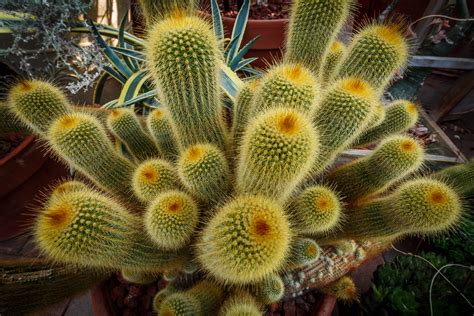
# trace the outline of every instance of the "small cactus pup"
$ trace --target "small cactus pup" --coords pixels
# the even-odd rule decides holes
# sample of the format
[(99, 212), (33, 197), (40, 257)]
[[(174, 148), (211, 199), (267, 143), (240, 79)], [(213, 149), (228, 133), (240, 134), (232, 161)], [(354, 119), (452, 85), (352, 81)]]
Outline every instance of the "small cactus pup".
[(176, 125), (180, 140), (185, 147), (198, 143), (213, 143), (223, 150), (225, 149), (225, 128), (219, 91), (218, 78), (218, 72), (220, 61), (218, 45), (210, 26), (203, 20), (195, 16), (187, 15), (182, 11), (175, 11), (171, 16), (156, 23), (149, 32), (149, 38), (147, 48), (147, 59), (148, 67), (157, 85), (161, 100), (168, 108), (172, 118)]
[(379, 141), (389, 136), (399, 134), (414, 126), (418, 120), (418, 112), (416, 104), (408, 100), (399, 99), (401, 100), (392, 101), (386, 109), (384, 118), (382, 122), (376, 126), (374, 126), (362, 133), (359, 139), (354, 142), (353, 146), (359, 146), (371, 144)]
[(216, 315), (223, 300), (224, 294), (221, 288), (209, 281), (205, 280), (198, 283), (191, 288), (185, 291), (177, 291), (167, 296), (161, 303), (159, 307), (159, 315), (201, 316)]
[(243, 140), (239, 158), (238, 156), (236, 189), (239, 194), (261, 194), (282, 202), (286, 200), (298, 184), (309, 172), (318, 152), (319, 147), (318, 136), (309, 119), (295, 109), (277, 108), (266, 112), (252, 120), (247, 128)]
[(196, 144), (184, 150), (177, 163), (177, 167), (180, 179), (186, 188), (195, 196), (206, 203), (213, 202), (217, 202), (228, 194), (231, 186), (230, 181), (230, 170), (224, 153), (217, 147), (211, 144)]
[(35, 80), (23, 80), (15, 85), (9, 90), (7, 102), (11, 108), (12, 112), (24, 123), (36, 133), (42, 136), (46, 135), (47, 131), (54, 120), (66, 114), (71, 112), (67, 99), (60, 89), (47, 82)]
[(121, 275), (124, 280), (130, 283), (136, 284), (143, 285), (149, 284), (156, 280), (156, 276), (151, 273), (136, 271), (126, 269), (122, 269), (121, 271)]
[(205, 270), (220, 282), (239, 285), (253, 283), (261, 281), (270, 274), (278, 270), (284, 263), (289, 252), (289, 246), (291, 238), (290, 224), (281, 206), (269, 199), (259, 196), (239, 196), (222, 207), (204, 228), (201, 238), (197, 245), (198, 258)]
[(326, 181), (332, 184), (344, 199), (346, 202), (351, 202), (357, 199), (361, 199), (369, 195), (383, 192), (394, 183), (404, 178), (419, 169), (422, 165), (424, 158), (424, 150), (415, 138), (404, 136), (394, 136), (385, 139), (375, 151), (370, 156), (358, 159), (335, 170), (327, 176)]
[(419, 178), (405, 183), (398, 187), (393, 193), (386, 197), (370, 201), (357, 207), (345, 210), (347, 220), (343, 226), (342, 232), (337, 234), (338, 237), (356, 239), (368, 239), (393, 238), (405, 234), (422, 234), (426, 235), (440, 233), (450, 229), (459, 223), (463, 212), (463, 207), (459, 196), (453, 188), (440, 181), (427, 178)]
[(197, 205), (191, 197), (186, 193), (178, 191), (167, 191), (158, 195), (150, 204), (145, 214), (145, 224), (147, 232), (151, 239), (161, 248), (172, 250), (178, 249), (186, 245), (189, 241), (192, 235), (195, 230), (199, 220), (199, 210)]
[(47, 202), (44, 209), (37, 217), (34, 228), (35, 239), (41, 251), (45, 253), (53, 260), (60, 263), (71, 263), (86, 266), (101, 268), (121, 268), (133, 271), (158, 271), (176, 263), (179, 258), (177, 254), (168, 253), (158, 250), (151, 242), (141, 238), (142, 232), (142, 225), (139, 218), (128, 212), (123, 207), (106, 196), (89, 189), (64, 193)]
[(377, 103), (375, 92), (367, 82), (356, 77), (337, 80), (327, 91), (314, 115), (314, 123), (321, 136), (321, 151), (314, 163), (313, 168), (315, 173), (323, 171), (335, 158), (338, 154), (349, 147), (353, 142), (365, 129), (370, 121), (372, 113)]
[(302, 234), (309, 234), (313, 235), (320, 234), (325, 234), (333, 230), (339, 226), (342, 215), (342, 205), (340, 199), (334, 190), (326, 186), (320, 185), (316, 185), (307, 188), (302, 191), (289, 206), (289, 212), (294, 215), (295, 225), (295, 229)]
[(253, 112), (257, 114), (262, 113), (266, 110), (273, 108), (286, 107), (300, 111), (301, 113), (308, 114), (312, 113), (317, 104), (317, 95), (320, 90), (320, 86), (316, 79), (312, 74), (311, 71), (300, 64), (294, 63), (284, 63), (270, 69), (262, 78), (254, 99)]
[(316, 242), (312, 239), (308, 238), (296, 238), (291, 245), (291, 253), (288, 259), (288, 263), (291, 268), (303, 267), (304, 266), (309, 265), (313, 263), (318, 260), (321, 252), (320, 248)]
[(143, 14), (146, 20), (147, 25), (151, 25), (157, 20), (167, 16), (178, 10), (187, 11), (185, 12), (191, 13), (195, 8), (196, 0), (139, 0), (140, 7)]
[(132, 180), (132, 187), (135, 194), (142, 202), (146, 203), (152, 200), (160, 193), (165, 191), (179, 188), (179, 184), (177, 178), (178, 174), (174, 167), (168, 161), (160, 159), (152, 159), (143, 162), (139, 165), (137, 167), (133, 173)]
[(166, 287), (155, 294), (155, 295), (152, 302), (153, 311), (158, 314), (162, 303), (165, 299), (168, 296), (178, 291), (175, 286), (172, 285), (172, 283), (168, 283)]
[(347, 48), (344, 43), (338, 40), (333, 41), (327, 54), (325, 57), (320, 75), (321, 79), (321, 83), (324, 88), (330, 83), (332, 78), (339, 63), (347, 52)]
[(335, 38), (349, 14), (353, 5), (353, 1), (349, 0), (324, 0), (320, 1), (308, 0), (294, 0), (290, 17), (290, 22), (284, 59), (288, 62), (293, 62), (300, 63), (312, 70), (315, 74), (319, 73), (323, 61), (330, 48), (330, 44)]
[(47, 136), (52, 149), (57, 154), (73, 167), (85, 175), (100, 187), (107, 190), (129, 199), (131, 181), (134, 165), (116, 152), (104, 129), (98, 120), (94, 117), (88, 114), (75, 112), (61, 116), (52, 123)]
[(232, 133), (233, 147), (234, 153), (237, 153), (240, 145), (240, 141), (249, 120), (249, 114), (253, 112), (253, 99), (256, 91), (259, 84), (259, 80), (254, 80), (249, 82), (245, 82), (244, 84), (238, 92), (235, 104), (233, 108), (232, 125)]
[(150, 136), (144, 131), (138, 118), (132, 110), (128, 108), (122, 108), (118, 109), (113, 109), (107, 119), (107, 124), (109, 128), (117, 138), (121, 140), (127, 147), (136, 160), (139, 161), (145, 160), (149, 158), (154, 158), (159, 156), (158, 148)]
[(181, 146), (178, 139), (178, 135), (175, 124), (172, 120), (168, 110), (164, 108), (160, 108), (158, 109), (154, 109), (147, 117), (147, 127), (150, 133), (158, 146), (160, 152), (162, 156), (166, 159), (171, 161), (175, 161), (179, 154), (181, 150)]
[(271, 273), (262, 281), (257, 283), (254, 287), (253, 290), (257, 299), (265, 305), (269, 305), (277, 302), (283, 298), (285, 287), (284, 283), (282, 279), (279, 275), (275, 273)]
[(339, 300), (350, 302), (358, 299), (358, 293), (357, 288), (352, 278), (348, 276), (343, 276), (343, 277), (329, 285), (323, 288), (321, 288), (321, 292), (327, 295), (330, 295), (335, 297)]
[(341, 62), (337, 72), (337, 78), (342, 78), (350, 76), (356, 76), (367, 81), (372, 86), (381, 94), (397, 71), (401, 69), (407, 62), (409, 46), (405, 37), (402, 32), (403, 28), (400, 23), (386, 23), (388, 24), (373, 23), (361, 29), (354, 37), (348, 49), (347, 53)]
[(248, 293), (243, 291), (238, 291), (227, 298), (222, 305), (219, 311), (219, 316), (262, 316), (262, 309), (260, 305), (256, 301), (254, 297)]

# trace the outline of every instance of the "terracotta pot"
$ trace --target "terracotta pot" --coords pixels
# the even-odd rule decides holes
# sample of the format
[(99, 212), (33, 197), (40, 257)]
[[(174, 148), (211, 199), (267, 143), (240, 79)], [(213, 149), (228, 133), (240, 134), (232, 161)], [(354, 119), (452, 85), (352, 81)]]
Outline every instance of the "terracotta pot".
[(47, 155), (39, 142), (37, 142), (34, 136), (29, 135), (13, 150), (5, 157), (0, 160), (0, 221), (2, 224), (0, 231), (0, 240), (2, 240), (16, 236), (30, 228), (32, 210), (37, 206), (38, 192), (44, 192), (44, 188), (56, 182), (58, 179), (67, 175), (67, 169)]
[[(288, 21), (288, 19), (260, 20), (249, 19), (247, 25), (243, 40), (244, 45), (256, 36), (260, 35), (259, 39), (254, 44), (245, 56), (246, 58), (253, 57), (258, 57), (259, 59), (251, 64), (260, 68), (265, 69), (270, 65), (274, 64), (281, 60), (282, 54), (282, 50), (284, 46), (285, 37)], [(223, 21), (226, 37), (230, 38), (233, 27), (235, 22), (235, 18), (223, 17)]]

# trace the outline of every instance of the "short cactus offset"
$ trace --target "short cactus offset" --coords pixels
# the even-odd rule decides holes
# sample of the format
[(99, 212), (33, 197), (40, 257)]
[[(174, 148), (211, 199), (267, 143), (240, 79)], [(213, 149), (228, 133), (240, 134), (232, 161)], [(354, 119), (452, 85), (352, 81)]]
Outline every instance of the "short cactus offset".
[(306, 176), (310, 169), (318, 151), (318, 137), (309, 120), (297, 111), (283, 108), (278, 108), (267, 112), (260, 116), (249, 125), (244, 136), (237, 169), (237, 191), (241, 194), (261, 194), (283, 201), (290, 195), (300, 180)]
[(346, 53), (347, 49), (344, 43), (336, 39), (331, 45), (329, 51), (325, 57), (324, 61), (320, 75), (323, 87), (326, 87), (330, 83), (336, 69), (339, 63), (342, 59)]
[(407, 62), (409, 46), (405, 37), (402, 32), (402, 25), (397, 23), (383, 24), (374, 23), (363, 28), (356, 34), (347, 52), (338, 69), (336, 78), (342, 78), (350, 76), (356, 76), (367, 81), (371, 85), (380, 93), (388, 84), (397, 70), (401, 69)]
[(272, 304), (278, 302), (283, 297), (285, 288), (282, 278), (277, 274), (273, 273), (268, 276), (262, 281), (256, 284), (254, 290), (256, 297), (259, 301), (266, 305)]
[(167, 161), (160, 159), (151, 159), (153, 160), (148, 160), (140, 164), (134, 171), (132, 179), (132, 185), (133, 191), (138, 198), (145, 203), (154, 199), (158, 194), (168, 190), (179, 189), (179, 184), (177, 178), (178, 174), (174, 167)]
[(307, 0), (296, 0), (293, 5), (290, 19), (290, 23), (286, 47), (285, 60), (289, 62), (294, 62), (301, 63), (316, 73), (319, 73), (322, 62), (328, 51), (332, 42), (341, 28), (344, 22), (350, 13), (353, 1), (349, 0), (325, 0), (321, 1)]
[(212, 143), (224, 150), (225, 144), (225, 130), (222, 115), (222, 108), (217, 86), (219, 61), (218, 52), (218, 44), (208, 24), (197, 17), (187, 15), (181, 11), (176, 11), (170, 17), (160, 21), (150, 30), (147, 51), (148, 65), (157, 85), (161, 100), (168, 106), (171, 116), (176, 124), (182, 145), (187, 146), (197, 143)]
[(194, 195), (203, 201), (208, 202), (216, 202), (223, 198), (230, 191), (230, 172), (228, 164), (223, 152), (213, 145), (209, 144), (196, 144), (185, 150), (180, 157), (177, 165), (180, 179), (188, 190)]
[(143, 129), (137, 117), (131, 109), (120, 108), (112, 110), (107, 119), (107, 124), (109, 128), (121, 141), (125, 143), (131, 154), (139, 161), (145, 160), (149, 158), (154, 158), (159, 156), (158, 148), (151, 138)]
[(389, 136), (398, 134), (409, 129), (411, 127), (413, 127), (418, 120), (418, 112), (417, 107), (413, 102), (406, 100), (396, 100), (389, 105), (386, 109), (384, 118), (382, 122), (376, 126), (367, 130), (354, 142), (353, 146), (358, 146), (365, 145), (377, 142)]
[(358, 295), (357, 288), (352, 278), (348, 276), (344, 276), (338, 280), (328, 286), (321, 289), (322, 293), (333, 296), (340, 300), (345, 301), (353, 301), (357, 299)]
[(262, 113), (266, 110), (273, 108), (286, 107), (300, 111), (301, 113), (308, 114), (312, 113), (317, 105), (317, 95), (320, 90), (319, 84), (310, 71), (300, 64), (295, 64), (289, 63), (276, 66), (269, 70), (267, 74), (262, 78), (254, 98), (252, 110), (254, 114)]
[(307, 188), (298, 195), (289, 207), (289, 212), (294, 214), (296, 224), (295, 227), (299, 232), (306, 234), (323, 234), (331, 231), (338, 227), (340, 223), (342, 215), (342, 206), (336, 191), (326, 186), (318, 185), (316, 186), (312, 186)]
[(298, 238), (292, 243), (291, 248), (291, 254), (289, 258), (289, 265), (293, 267), (299, 267), (311, 264), (315, 262), (319, 257), (321, 252), (319, 247), (317, 243), (313, 239), (305, 238)]
[(345, 200), (349, 202), (365, 197), (369, 195), (382, 192), (387, 189), (390, 185), (412, 173), (421, 167), (424, 157), (424, 151), (420, 144), (415, 139), (404, 136), (395, 136), (386, 139), (370, 156), (356, 160), (341, 167), (329, 174), (326, 180), (333, 185)]
[(48, 131), (48, 137), (53, 151), (75, 168), (79, 170), (102, 188), (107, 189), (119, 195), (128, 197), (128, 193), (130, 193), (131, 179), (133, 168), (133, 164), (116, 152), (108, 138), (105, 131), (98, 120), (92, 116), (82, 113), (71, 113), (58, 118), (52, 124)]
[(281, 267), (288, 252), (291, 235), (289, 223), (281, 207), (273, 201), (257, 196), (237, 197), (220, 209), (205, 228), (198, 246), (198, 257), (203, 266), (210, 274), (221, 282), (235, 284), (243, 284), (261, 281), (267, 276)]
[(234, 294), (225, 300), (219, 312), (219, 316), (262, 316), (262, 309), (253, 297), (248, 293), (240, 291), (240, 292)]
[(94, 267), (107, 268), (119, 267), (134, 271), (149, 270), (160, 270), (178, 262), (178, 256), (174, 254), (160, 251), (149, 242), (139, 236), (142, 235), (140, 219), (128, 212), (120, 205), (108, 198), (87, 188), (86, 190), (61, 194), (45, 205), (46, 209), (40, 213), (35, 226), (35, 235), (39, 248), (57, 262), (71, 263)]
[(340, 152), (348, 148), (351, 144), (365, 129), (370, 121), (372, 113), (376, 106), (376, 96), (374, 91), (370, 85), (365, 81), (358, 78), (350, 78), (340, 80), (331, 85), (317, 110), (314, 116), (314, 122), (321, 135), (321, 153), (315, 161), (313, 167), (315, 173), (320, 172), (330, 164)]
[[(446, 231), (458, 223), (462, 215), (463, 208), (458, 194), (451, 188), (442, 182), (435, 180), (422, 178), (410, 181), (402, 185), (393, 193), (387, 197), (368, 202), (358, 207), (346, 210), (347, 222), (338, 236), (355, 239), (394, 238), (403, 234), (431, 234)], [(353, 226), (349, 223), (358, 223)]]
[(151, 239), (160, 247), (166, 249), (178, 249), (186, 245), (189, 241), (198, 223), (199, 217), (199, 213), (198, 206), (188, 194), (178, 191), (168, 191), (158, 195), (149, 206), (145, 215), (145, 223), (146, 229)]
[(56, 87), (49, 83), (36, 80), (25, 80), (18, 83), (11, 88), (8, 95), (8, 103), (12, 110), (18, 117), (21, 121), (38, 134), (45, 136), (50, 126), (54, 120), (72, 111), (64, 94)]
[(179, 290), (170, 283), (168, 283), (167, 287), (163, 289), (156, 293), (153, 299), (152, 303), (153, 311), (157, 313), (159, 312), (162, 303), (165, 299), (168, 296), (178, 291)]
[(163, 108), (153, 110), (147, 118), (147, 126), (150, 133), (157, 144), (161, 154), (163, 157), (173, 162), (178, 156), (181, 150), (181, 146), (179, 142), (178, 135), (175, 124), (172, 120), (168, 110)]

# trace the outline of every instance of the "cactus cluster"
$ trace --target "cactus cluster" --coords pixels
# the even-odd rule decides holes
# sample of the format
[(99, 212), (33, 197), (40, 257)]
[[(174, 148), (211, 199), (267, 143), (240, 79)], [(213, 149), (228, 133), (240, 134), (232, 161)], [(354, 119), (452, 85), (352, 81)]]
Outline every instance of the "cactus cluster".
[[(409, 46), (399, 26), (392, 23), (370, 25), (362, 29), (346, 48), (335, 38), (353, 7), (351, 0), (323, 1), (295, 0), (293, 6), (284, 61), (257, 81), (244, 84), (238, 94), (233, 111), (224, 113), (222, 95), (217, 82), (222, 53), (209, 24), (192, 11), (175, 6), (150, 26), (147, 50), (147, 65), (158, 91), (161, 107), (146, 115), (125, 109), (111, 110), (106, 122), (70, 106), (60, 90), (46, 82), (22, 81), (11, 88), (8, 100), (9, 108), (19, 120), (44, 138), (51, 151), (88, 180), (62, 183), (53, 190), (35, 220), (34, 237), (43, 254), (53, 261), (101, 269), (116, 269), (133, 282), (144, 282), (147, 276), (163, 273), (172, 284), (156, 295), (152, 306), (162, 315), (259, 315), (265, 305), (281, 300), (289, 285), (286, 276), (293, 271), (312, 266), (314, 286), (336, 282), (333, 271), (348, 258), (359, 265), (366, 252), (353, 241), (385, 241), (409, 234), (435, 234), (454, 228), (463, 216), (463, 192), (473, 188), (472, 164), (430, 177), (408, 178), (423, 164), (424, 150), (415, 140), (399, 134), (417, 122), (417, 107), (407, 100), (397, 100), (385, 108), (380, 97), (384, 88), (407, 59)], [(380, 143), (373, 153), (367, 157), (333, 167), (339, 154), (353, 145)], [(343, 299), (353, 298), (356, 292), (350, 280), (342, 279), (324, 290)], [(179, 287), (180, 276), (193, 274), (197, 283)], [(115, 148), (110, 137), (116, 137), (127, 146), (124, 154)]]

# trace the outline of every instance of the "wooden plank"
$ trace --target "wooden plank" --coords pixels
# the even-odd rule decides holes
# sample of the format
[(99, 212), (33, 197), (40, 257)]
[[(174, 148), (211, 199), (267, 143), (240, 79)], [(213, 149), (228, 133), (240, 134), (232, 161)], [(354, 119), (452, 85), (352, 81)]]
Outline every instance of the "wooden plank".
[(459, 69), (464, 70), (474, 70), (474, 59), (468, 58), (447, 57), (433, 56), (413, 56), (409, 61), (408, 66), (412, 67), (429, 68)]
[(474, 70), (470, 70), (472, 71), (466, 73), (459, 78), (448, 91), (441, 99), (437, 106), (434, 107), (434, 111), (430, 113), (433, 120), (437, 122), (451, 111), (458, 103), (462, 101), (467, 94), (474, 88)]

